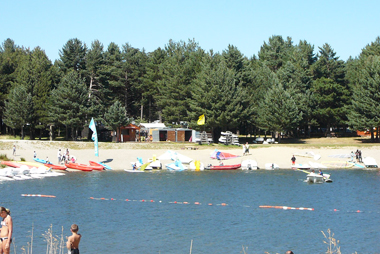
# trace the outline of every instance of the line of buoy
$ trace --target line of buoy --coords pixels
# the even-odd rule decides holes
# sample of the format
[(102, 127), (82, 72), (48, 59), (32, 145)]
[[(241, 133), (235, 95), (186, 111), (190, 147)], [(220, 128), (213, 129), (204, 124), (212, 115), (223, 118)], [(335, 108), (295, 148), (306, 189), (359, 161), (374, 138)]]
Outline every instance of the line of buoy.
[[(291, 210), (300, 210), (313, 211), (316, 209), (312, 208), (300, 207), (280, 206), (276, 206), (262, 205), (258, 207), (261, 208), (270, 208), (274, 209)], [(202, 205), (202, 203), (200, 202), (196, 202), (192, 203), (185, 201), (182, 202), (178, 201), (172, 201), (166, 203), (173, 204), (177, 204), (188, 205), (192, 204), (197, 205)], [(143, 200), (137, 200), (125, 199), (125, 201), (127, 201), (132, 202), (130, 201), (146, 203), (148, 202), (151, 203), (156, 202), (156, 201), (152, 200), (147, 199), (149, 200), (141, 199)], [(22, 196), (26, 196), (47, 197), (52, 197), (56, 197), (51, 195), (31, 194), (22, 194)], [(90, 199), (97, 200), (119, 200), (121, 199), (109, 198), (98, 198), (90, 197)], [(353, 211), (345, 211), (348, 213), (363, 213), (365, 212), (360, 210), (357, 210)], [(230, 206), (229, 204), (225, 203), (219, 203), (221, 204), (216, 204), (215, 205), (220, 206)], [(341, 210), (335, 209), (333, 209), (329, 211), (338, 212), (342, 211)], [(209, 206), (213, 206), (215, 204), (211, 203), (206, 203), (204, 204)], [(254, 206), (243, 205), (241, 206), (249, 208)], [(162, 203), (161, 199), (160, 201), (157, 201), (157, 202)], [(371, 211), (367, 211), (367, 213), (371, 213)], [(380, 212), (374, 212), (376, 213), (380, 213)]]
[(281, 206), (259, 206), (259, 208), (272, 208), (276, 209), (291, 210), (305, 210), (314, 211), (314, 208), (310, 208), (298, 207), (300, 208), (295, 207)]
[(21, 196), (28, 197), (43, 197), (54, 198), (57, 196), (50, 195), (36, 194), (21, 194)]

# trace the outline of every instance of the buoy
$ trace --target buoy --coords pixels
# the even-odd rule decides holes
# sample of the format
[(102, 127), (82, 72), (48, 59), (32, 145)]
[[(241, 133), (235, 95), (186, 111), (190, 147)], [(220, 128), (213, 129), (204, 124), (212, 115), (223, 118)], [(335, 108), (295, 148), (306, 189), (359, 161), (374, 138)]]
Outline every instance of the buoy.
[(127, 201), (129, 201), (129, 199), (124, 200)]
[(101, 200), (105, 200), (105, 198), (101, 198)]
[(178, 201), (174, 201), (175, 205), (177, 202)]
[(360, 213), (362, 211), (358, 210), (357, 209), (357, 213)]
[(111, 200), (114, 200), (112, 197)]
[(21, 194), (21, 196), (30, 197), (45, 197), (54, 198), (57, 196), (49, 195), (35, 194)]
[(150, 200), (150, 202), (155, 202), (152, 200)]
[(141, 202), (145, 202), (145, 200), (141, 200)]
[(226, 206), (226, 203), (223, 203), (220, 205), (225, 206)]
[(90, 199), (95, 199), (92, 197), (90, 197)]
[(338, 209), (334, 209), (334, 212), (338, 211), (336, 210)]
[(212, 206), (212, 203), (208, 203), (209, 206)]
[(198, 202), (193, 203), (196, 205), (197, 205), (201, 204)]
[(183, 202), (183, 204), (190, 204), (187, 202)]

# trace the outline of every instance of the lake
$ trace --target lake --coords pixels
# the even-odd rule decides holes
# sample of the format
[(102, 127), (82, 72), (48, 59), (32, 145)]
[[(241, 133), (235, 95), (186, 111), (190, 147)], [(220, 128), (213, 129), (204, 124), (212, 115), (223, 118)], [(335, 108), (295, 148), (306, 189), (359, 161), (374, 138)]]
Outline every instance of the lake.
[[(22, 253), (21, 247), (28, 245), (33, 227), (33, 253), (46, 253), (46, 243), (43, 236), (52, 224), (54, 236), (61, 237), (63, 228), (65, 237), (69, 235), (72, 222), (78, 224), (82, 239), (80, 246), (81, 253), (158, 253), (165, 254), (189, 253), (192, 241), (192, 253), (243, 253), (242, 245), (248, 254), (259, 253), (285, 253), (289, 248), (296, 253), (325, 253), (327, 249), (321, 231), (331, 230), (340, 243), (342, 253), (380, 253), (380, 176), (379, 171), (347, 170), (326, 170), (335, 182), (320, 184), (309, 184), (302, 181), (307, 178), (304, 172), (288, 170), (266, 171), (239, 171), (167, 172), (131, 173), (121, 171), (89, 172), (69, 172), (65, 176), (23, 181), (1, 182), (0, 186), (2, 197), (0, 205), (10, 208), (14, 223), (14, 242), (18, 253)], [(314, 211), (259, 208), (259, 206), (281, 206), (314, 208)], [(20, 194), (36, 194), (55, 195), (57, 198), (23, 197)]]

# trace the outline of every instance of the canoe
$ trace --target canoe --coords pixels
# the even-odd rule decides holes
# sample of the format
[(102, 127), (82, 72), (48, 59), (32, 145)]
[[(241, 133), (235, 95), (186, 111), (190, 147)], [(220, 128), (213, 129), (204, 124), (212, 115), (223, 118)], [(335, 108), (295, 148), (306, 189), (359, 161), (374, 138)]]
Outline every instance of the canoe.
[(96, 166), (98, 168), (102, 168), (99, 170), (103, 170), (104, 168), (104, 166), (99, 163), (93, 161), (89, 161), (90, 166)]
[(64, 165), (68, 168), (75, 169), (83, 171), (93, 171), (93, 170), (92, 166), (90, 166), (83, 164), (71, 163), (69, 163)]
[[(1, 164), (11, 167), (15, 168), (19, 168), (24, 164), (17, 163), (19, 162), (11, 161), (2, 161)], [(29, 165), (28, 167), (30, 168)]]
[(216, 166), (211, 166), (207, 169), (212, 170), (235, 170), (241, 167), (241, 164), (232, 164), (234, 165), (230, 165)]
[(35, 161), (41, 163), (46, 164), (47, 162), (48, 161), (38, 158), (33, 158)]
[(48, 163), (50, 164), (44, 164), (45, 166), (51, 168), (55, 170), (65, 170), (68, 168), (64, 165), (58, 165), (52, 164)]

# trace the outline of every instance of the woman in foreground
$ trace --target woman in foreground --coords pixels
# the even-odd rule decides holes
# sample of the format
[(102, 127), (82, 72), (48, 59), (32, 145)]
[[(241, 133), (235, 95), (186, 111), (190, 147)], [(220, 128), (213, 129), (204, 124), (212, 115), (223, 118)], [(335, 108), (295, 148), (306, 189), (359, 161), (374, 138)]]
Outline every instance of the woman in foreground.
[(0, 241), (0, 253), (3, 254), (9, 254), (10, 252), (10, 244), (12, 240), (13, 227), (13, 223), (12, 218), (11, 218), (9, 209), (3, 208), (5, 207), (0, 207), (0, 216), (3, 218), (1, 222)]

